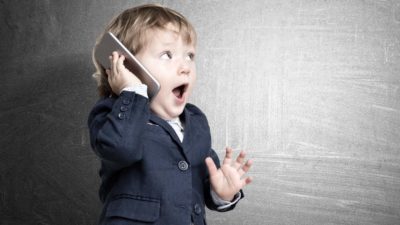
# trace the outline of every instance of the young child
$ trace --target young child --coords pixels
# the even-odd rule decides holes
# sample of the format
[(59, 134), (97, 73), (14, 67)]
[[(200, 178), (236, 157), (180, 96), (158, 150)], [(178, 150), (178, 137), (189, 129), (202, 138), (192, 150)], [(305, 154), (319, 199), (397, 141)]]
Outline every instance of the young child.
[(184, 225), (205, 225), (205, 205), (210, 209), (220, 211), (230, 211), (243, 196), (242, 188), (251, 182), (251, 178), (246, 176), (252, 164), (251, 160), (245, 160), (245, 153), (241, 152), (236, 159), (232, 158), (232, 148), (226, 148), (226, 154), (221, 167), (217, 155), (211, 147), (211, 138), (209, 126), (205, 115), (194, 105), (187, 103), (196, 79), (195, 57), (196, 34), (191, 24), (180, 13), (158, 5), (143, 5), (126, 10), (111, 21), (105, 32), (111, 31), (137, 57), (159, 82), (161, 86), (159, 93), (150, 100), (147, 96), (147, 86), (142, 82), (124, 66), (125, 57), (114, 51), (110, 57), (111, 68), (103, 68), (95, 61), (101, 99), (96, 103), (89, 116), (90, 139), (93, 150), (101, 159), (100, 175), (102, 182), (99, 193), (104, 206), (100, 218), (100, 224), (124, 225), (131, 224)]

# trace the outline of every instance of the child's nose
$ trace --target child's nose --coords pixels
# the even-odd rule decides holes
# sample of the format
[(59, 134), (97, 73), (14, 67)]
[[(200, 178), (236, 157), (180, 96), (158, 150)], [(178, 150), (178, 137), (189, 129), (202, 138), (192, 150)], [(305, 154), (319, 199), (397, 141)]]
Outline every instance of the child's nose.
[(184, 60), (183, 59), (179, 66), (178, 73), (180, 75), (189, 75), (190, 73), (190, 66), (188, 61)]

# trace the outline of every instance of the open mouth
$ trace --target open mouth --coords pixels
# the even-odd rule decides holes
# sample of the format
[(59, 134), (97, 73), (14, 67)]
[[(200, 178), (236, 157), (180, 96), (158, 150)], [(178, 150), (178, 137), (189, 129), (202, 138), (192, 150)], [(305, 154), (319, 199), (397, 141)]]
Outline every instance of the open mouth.
[(182, 85), (175, 87), (172, 91), (175, 96), (179, 99), (181, 99), (186, 91), (188, 87), (188, 84), (182, 84)]

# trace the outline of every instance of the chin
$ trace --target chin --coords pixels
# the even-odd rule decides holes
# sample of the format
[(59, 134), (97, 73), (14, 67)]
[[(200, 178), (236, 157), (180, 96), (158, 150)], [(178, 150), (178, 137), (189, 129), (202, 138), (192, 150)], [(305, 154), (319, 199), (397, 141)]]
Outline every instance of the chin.
[(176, 118), (180, 116), (183, 112), (184, 111), (184, 107), (180, 107), (179, 109), (176, 109), (172, 111), (170, 111), (169, 116), (170, 114), (171, 118)]
[[(171, 119), (179, 117), (182, 114), (187, 103), (185, 100), (185, 102), (181, 104), (177, 104), (174, 102), (168, 102), (169, 104), (166, 102), (154, 101), (157, 99), (155, 99), (150, 103), (150, 107), (153, 112), (154, 113), (163, 119)], [(164, 104), (159, 104), (162, 103)]]

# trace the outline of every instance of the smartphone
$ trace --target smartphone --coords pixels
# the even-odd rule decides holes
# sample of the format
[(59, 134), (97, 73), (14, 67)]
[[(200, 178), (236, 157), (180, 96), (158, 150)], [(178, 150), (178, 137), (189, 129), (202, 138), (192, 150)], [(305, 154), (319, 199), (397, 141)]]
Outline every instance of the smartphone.
[(124, 55), (125, 59), (124, 63), (125, 67), (138, 77), (148, 88), (147, 89), (149, 99), (155, 96), (158, 92), (160, 88), (160, 84), (151, 74), (127, 48), (121, 43), (117, 37), (110, 32), (109, 32), (104, 34), (104, 35), (97, 46), (94, 52), (94, 57), (105, 69), (109, 69), (111, 67), (111, 63), (109, 58), (112, 54), (113, 51), (117, 51), (120, 54)]

